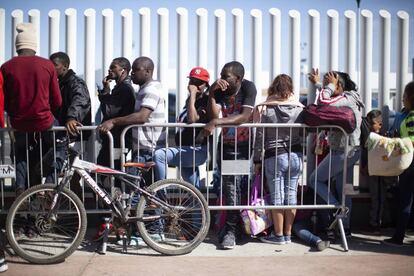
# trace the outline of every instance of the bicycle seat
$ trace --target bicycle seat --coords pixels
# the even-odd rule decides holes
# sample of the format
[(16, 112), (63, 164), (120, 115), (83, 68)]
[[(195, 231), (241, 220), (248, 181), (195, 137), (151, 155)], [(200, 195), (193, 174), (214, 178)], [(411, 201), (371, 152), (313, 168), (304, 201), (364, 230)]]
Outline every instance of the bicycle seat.
[(156, 164), (157, 163), (151, 161), (149, 162), (142, 163), (140, 162), (127, 162), (122, 166), (127, 167), (134, 167), (145, 170), (148, 170), (155, 166)]

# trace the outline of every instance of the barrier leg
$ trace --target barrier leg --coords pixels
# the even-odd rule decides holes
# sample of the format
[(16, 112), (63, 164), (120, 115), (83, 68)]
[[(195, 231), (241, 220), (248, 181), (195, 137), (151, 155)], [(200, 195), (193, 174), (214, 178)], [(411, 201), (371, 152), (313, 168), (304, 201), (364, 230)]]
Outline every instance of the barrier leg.
[(345, 252), (349, 251), (347, 241), (343, 225), (342, 218), (343, 217), (339, 217), (338, 219), (337, 217), (339, 229), (342, 241), (342, 244)]

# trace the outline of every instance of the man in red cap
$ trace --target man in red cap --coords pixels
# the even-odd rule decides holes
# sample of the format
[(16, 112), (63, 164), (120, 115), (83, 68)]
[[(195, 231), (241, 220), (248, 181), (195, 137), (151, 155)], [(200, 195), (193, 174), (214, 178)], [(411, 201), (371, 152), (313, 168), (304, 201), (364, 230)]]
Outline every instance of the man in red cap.
[[(155, 151), (154, 160), (156, 163), (155, 176), (156, 180), (165, 179), (166, 173), (167, 165), (175, 166), (180, 168), (181, 175), (184, 180), (189, 182), (198, 187), (200, 182), (199, 175), (199, 171), (198, 166), (206, 162), (207, 156), (207, 140), (201, 144), (195, 145), (192, 137), (197, 137), (202, 128), (183, 127), (177, 132), (175, 137), (176, 147), (162, 148)], [(206, 113), (208, 98), (209, 81), (210, 79), (208, 71), (201, 67), (196, 67), (190, 70), (188, 88), (189, 95), (186, 101), (186, 104), (178, 118), (178, 122), (183, 123), (207, 123), (208, 119)]]

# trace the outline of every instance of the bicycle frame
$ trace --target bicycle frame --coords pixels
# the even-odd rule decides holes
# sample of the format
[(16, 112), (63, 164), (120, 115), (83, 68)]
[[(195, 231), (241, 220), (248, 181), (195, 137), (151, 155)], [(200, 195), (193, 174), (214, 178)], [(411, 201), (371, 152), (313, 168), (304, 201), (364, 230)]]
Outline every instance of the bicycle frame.
[(150, 217), (143, 218), (135, 217), (131, 217), (128, 215), (131, 207), (131, 197), (129, 203), (124, 210), (120, 201), (111, 197), (106, 191), (99, 186), (89, 173), (96, 173), (111, 176), (119, 179), (135, 189), (138, 192), (144, 195), (154, 202), (160, 205), (163, 209), (170, 210), (171, 206), (159, 198), (151, 194), (144, 188), (142, 188), (126, 178), (130, 178), (136, 180), (141, 181), (143, 177), (133, 175), (117, 170), (113, 169), (80, 159), (77, 153), (71, 165), (66, 170), (62, 180), (57, 187), (58, 192), (55, 196), (52, 203), (50, 214), (52, 214), (58, 199), (59, 194), (65, 186), (67, 186), (75, 172), (79, 175), (92, 190), (101, 198), (122, 221), (124, 223), (153, 220), (162, 217), (162, 215), (154, 215)]

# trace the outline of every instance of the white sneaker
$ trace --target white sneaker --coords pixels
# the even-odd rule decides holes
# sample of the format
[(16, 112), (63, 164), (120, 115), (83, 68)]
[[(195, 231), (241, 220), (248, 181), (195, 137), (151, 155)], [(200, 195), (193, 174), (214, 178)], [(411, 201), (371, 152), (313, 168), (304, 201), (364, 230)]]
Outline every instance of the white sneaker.
[(7, 271), (8, 269), (8, 265), (5, 259), (3, 258), (1, 258), (0, 261), (0, 273), (3, 272)]

